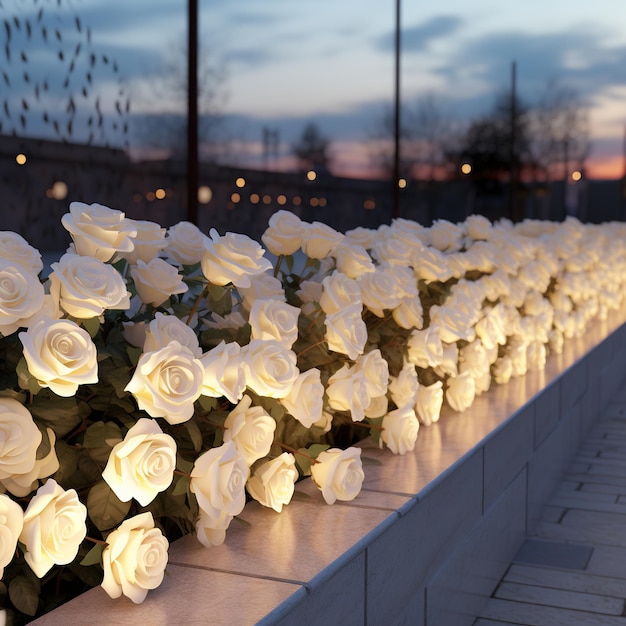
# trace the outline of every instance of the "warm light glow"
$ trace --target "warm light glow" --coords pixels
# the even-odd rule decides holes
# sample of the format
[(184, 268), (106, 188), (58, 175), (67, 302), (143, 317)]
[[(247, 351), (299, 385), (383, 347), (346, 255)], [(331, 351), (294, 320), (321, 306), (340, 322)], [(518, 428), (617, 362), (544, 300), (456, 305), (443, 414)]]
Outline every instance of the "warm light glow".
[(166, 191), (162, 188), (158, 188), (155, 192), (155, 197), (160, 200), (164, 199), (166, 196)]
[(286, 196), (284, 194), (280, 194), (277, 198), (276, 200), (278, 205), (280, 205), (282, 206), (286, 204), (287, 200)]
[(307, 172), (306, 176), (309, 181), (313, 181), (316, 179), (317, 175), (315, 171), (311, 170)]
[(136, 203), (141, 203), (143, 198), (141, 194), (139, 193), (134, 193), (133, 196), (133, 201)]
[(292, 201), (294, 206), (298, 206), (301, 205), (302, 201), (301, 197), (297, 196), (295, 196)]
[(51, 197), (57, 200), (62, 200), (66, 198), (68, 193), (68, 189), (67, 184), (63, 181), (56, 181), (53, 185), (51, 189)]
[(574, 171), (573, 173), (572, 171), (571, 177), (573, 181), (577, 181), (581, 180), (582, 176), (582, 173), (579, 171)]
[(315, 207), (319, 206), (319, 202), (318, 198), (314, 197), (313, 197), (311, 198), (310, 199), (310, 206)]
[(466, 175), (470, 173), (471, 173), (472, 168), (470, 164), (468, 163), (463, 163), (461, 166), (461, 172)]
[(255, 193), (254, 193), (250, 195), (250, 201), (252, 204), (256, 204), (259, 202), (260, 198), (259, 194)]
[(18, 165), (23, 165), (25, 164), (27, 160), (26, 155), (22, 154), (24, 153), (18, 153), (20, 154), (16, 155), (15, 159)]
[(154, 201), (156, 196), (155, 197), (155, 193), (151, 191), (150, 191), (146, 193), (146, 199), (150, 202)]
[(398, 187), (402, 189), (406, 188), (407, 184), (407, 182), (405, 178), (400, 178), (398, 181)]
[(266, 194), (265, 194), (262, 199), (263, 203), (267, 205), (271, 203), (271, 196)]
[(244, 187), (246, 183), (245, 178), (241, 177), (238, 177), (235, 182), (235, 183), (238, 188), (242, 188)]
[(322, 207), (326, 206), (327, 202), (326, 198), (323, 198), (323, 197), (319, 199), (319, 206)]
[(231, 194), (230, 199), (232, 203), (236, 203), (235, 204), (240, 202), (241, 198), (240, 194), (236, 192), (235, 192)]
[(212, 189), (208, 186), (205, 185), (198, 188), (198, 201), (202, 204), (207, 204), (211, 201), (213, 194)]
[(364, 203), (364, 208), (367, 210), (371, 210), (375, 208), (375, 201), (372, 199), (367, 199)]

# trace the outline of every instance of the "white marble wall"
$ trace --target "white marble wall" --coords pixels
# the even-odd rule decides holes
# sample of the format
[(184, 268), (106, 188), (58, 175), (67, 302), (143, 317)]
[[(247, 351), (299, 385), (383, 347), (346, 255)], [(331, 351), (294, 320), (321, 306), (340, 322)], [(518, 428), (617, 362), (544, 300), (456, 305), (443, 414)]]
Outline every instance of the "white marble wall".
[(113, 601), (98, 587), (36, 622), (40, 624), (240, 624), (344, 624), (434, 626), (470, 625), (502, 575), (578, 447), (582, 437), (614, 393), (626, 372), (626, 311), (593, 325), (584, 338), (567, 341), (563, 355), (550, 356), (545, 371), (531, 373), (504, 386), (495, 386), (463, 414), (444, 413), (439, 423), (420, 431), (415, 451), (400, 457), (364, 441), (363, 454), (366, 479), (362, 493), (355, 501), (327, 506), (309, 480), (297, 485), (298, 496), (280, 515), (251, 502), (241, 515), (246, 524), (232, 523), (224, 545), (205, 550), (192, 535), (173, 543), (165, 582), (137, 607), (125, 598)]

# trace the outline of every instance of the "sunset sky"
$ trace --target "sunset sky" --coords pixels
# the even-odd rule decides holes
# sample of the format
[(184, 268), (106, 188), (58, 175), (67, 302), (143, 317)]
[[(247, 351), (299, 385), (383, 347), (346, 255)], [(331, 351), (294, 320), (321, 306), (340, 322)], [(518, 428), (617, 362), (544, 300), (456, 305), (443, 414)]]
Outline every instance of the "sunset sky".
[[(334, 172), (359, 175), (372, 162), (365, 145), (385, 110), (393, 103), (395, 0), (200, 0), (200, 35), (202, 55), (226, 75), (218, 91), (221, 108), (233, 147), (231, 160), (242, 165), (259, 164), (263, 127), (279, 131), (281, 156), (287, 156), (307, 122), (315, 122), (331, 142)], [(496, 95), (509, 87), (512, 61), (516, 61), (519, 97), (530, 105), (539, 98), (550, 78), (578, 92), (591, 110), (592, 153), (588, 162), (588, 174), (597, 177), (617, 177), (623, 174), (623, 143), (626, 113), (626, 3), (621, 0), (527, 0), (518, 3), (495, 0), (445, 0), (430, 4), (402, 1), (402, 99), (408, 104), (433, 93), (446, 116), (461, 124), (489, 112)], [(182, 110), (180, 93), (171, 103), (155, 96), (149, 85), (164, 78), (182, 46), (186, 32), (185, 0), (82, 0), (72, 4), (71, 15), (79, 14), (83, 23), (91, 26), (93, 43), (117, 61), (120, 76), (101, 76), (101, 90), (116, 86), (119, 79), (131, 101), (133, 115), (164, 110)], [(5, 13), (30, 3), (4, 1)], [(50, 14), (57, 3), (42, 3)], [(68, 24), (70, 18), (59, 14), (56, 18)]]

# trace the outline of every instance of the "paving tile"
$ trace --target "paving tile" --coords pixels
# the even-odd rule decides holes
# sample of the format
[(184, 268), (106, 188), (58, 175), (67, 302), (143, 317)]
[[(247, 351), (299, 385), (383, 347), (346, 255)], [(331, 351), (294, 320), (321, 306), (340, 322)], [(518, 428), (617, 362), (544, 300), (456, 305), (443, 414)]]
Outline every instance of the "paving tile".
[(529, 604), (492, 598), (485, 606), (478, 617), (488, 619), (503, 620), (515, 624), (526, 626), (553, 626), (557, 625), (570, 626), (626, 626), (626, 617), (602, 615), (582, 611)]
[(588, 569), (584, 571), (567, 570), (520, 564), (512, 564), (504, 577), (505, 581), (572, 591), (611, 596), (623, 599), (624, 593), (624, 581), (618, 578), (593, 574)]
[(574, 569), (583, 570), (589, 561), (593, 548), (589, 546), (558, 542), (533, 539), (529, 538), (523, 544), (512, 560), (513, 563), (521, 563), (548, 566), (556, 568)]
[(622, 514), (573, 510), (568, 510), (559, 524), (539, 522), (532, 534), (539, 537), (559, 539), (563, 541), (575, 541), (593, 545), (618, 546), (626, 547), (626, 515)]
[(626, 582), (626, 549), (614, 546), (596, 546), (586, 570), (591, 573), (618, 578)]
[(617, 615), (621, 616), (624, 610), (624, 599), (579, 592), (575, 592), (539, 586), (507, 582), (502, 582), (493, 597), (501, 599), (546, 606), (577, 610), (606, 615)]

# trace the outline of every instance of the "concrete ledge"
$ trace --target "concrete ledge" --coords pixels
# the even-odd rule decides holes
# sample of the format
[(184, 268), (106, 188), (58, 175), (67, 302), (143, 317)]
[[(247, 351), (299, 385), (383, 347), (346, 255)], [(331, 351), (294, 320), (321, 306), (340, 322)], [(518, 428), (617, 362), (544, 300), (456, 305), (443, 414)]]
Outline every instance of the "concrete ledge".
[(439, 423), (421, 430), (414, 452), (401, 457), (375, 447), (370, 440), (362, 443), (366, 479), (362, 493), (355, 501), (327, 506), (310, 480), (298, 483), (296, 499), (279, 515), (252, 502), (240, 516), (247, 524), (232, 523), (224, 545), (205, 550), (192, 535), (172, 544), (166, 581), (138, 607), (125, 598), (113, 601), (98, 587), (38, 620), (36, 624), (176, 624), (359, 624), (408, 623), (415, 625), (470, 625), (500, 579), (579, 446), (585, 433), (609, 402), (626, 372), (626, 311), (591, 325), (583, 338), (566, 341), (563, 354), (550, 356), (545, 371), (530, 373), (503, 386), (494, 386), (462, 414), (444, 411)]

